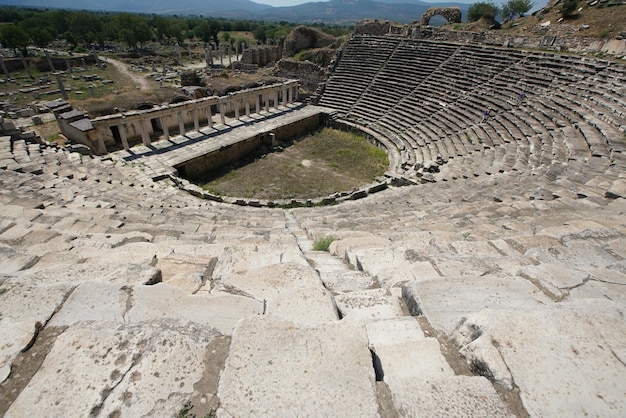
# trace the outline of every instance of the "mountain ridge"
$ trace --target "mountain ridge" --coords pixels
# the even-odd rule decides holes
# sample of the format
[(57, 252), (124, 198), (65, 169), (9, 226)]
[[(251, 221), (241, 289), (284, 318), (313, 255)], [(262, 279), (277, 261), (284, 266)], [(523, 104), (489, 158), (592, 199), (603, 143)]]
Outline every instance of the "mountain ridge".
[(429, 7), (459, 7), (465, 17), (469, 4), (457, 2), (428, 3), (418, 0), (332, 0), (324, 2), (310, 2), (295, 6), (276, 7), (247, 0), (230, 0), (226, 2), (219, 0), (179, 0), (173, 6), (170, 0), (112, 0), (105, 2), (98, 0), (82, 0), (79, 7), (74, 0), (56, 0), (53, 7), (45, 0), (0, 0), (0, 6), (35, 7), (82, 10), (113, 12), (125, 12), (149, 14), (164, 14), (197, 15), (238, 19), (278, 21), (282, 20), (297, 23), (321, 23), (347, 25), (366, 18), (391, 20), (402, 23), (416, 22)]

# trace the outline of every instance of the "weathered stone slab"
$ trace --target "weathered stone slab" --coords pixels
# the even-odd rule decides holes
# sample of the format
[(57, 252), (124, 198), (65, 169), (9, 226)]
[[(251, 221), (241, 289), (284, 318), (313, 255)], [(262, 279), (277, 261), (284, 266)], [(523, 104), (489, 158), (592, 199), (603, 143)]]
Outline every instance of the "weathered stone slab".
[(276, 296), (285, 289), (294, 288), (317, 289), (322, 289), (323, 287), (316, 271), (307, 265), (298, 264), (298, 263), (287, 262), (278, 264), (269, 265), (257, 268), (252, 268), (247, 271), (222, 276), (220, 284), (220, 288), (228, 292), (246, 295), (260, 301), (268, 300)]
[(385, 318), (393, 318), (402, 316), (407, 314), (399, 297), (393, 295), (386, 289), (372, 289), (337, 295), (335, 299), (337, 306), (344, 320), (363, 321), (368, 321)]
[(515, 416), (510, 414), (490, 382), (485, 377), (455, 376), (453, 377), (437, 377), (422, 379), (411, 377), (394, 378), (388, 384), (397, 408), (404, 410), (404, 416), (411, 417), (436, 417), (440, 418), (457, 417), (465, 417), (470, 418), (479, 417), (486, 418)]
[(194, 384), (200, 380), (207, 365), (205, 361), (207, 347), (219, 334), (213, 329), (181, 320), (163, 319), (129, 325), (104, 322), (83, 322), (75, 324), (58, 337), (51, 351), (38, 371), (8, 410), (5, 417), (38, 416), (43, 411), (50, 416), (80, 417), (91, 416), (174, 416), (194, 392)]
[[(73, 287), (68, 285), (48, 286), (36, 286), (29, 283), (9, 283), (5, 282), (0, 287), (0, 370), (9, 370), (10, 365), (20, 351), (27, 346), (37, 331), (37, 322), (40, 328), (46, 324), (57, 308)], [(0, 372), (2, 381), (8, 374)]]
[(334, 271), (319, 271), (320, 277), (326, 288), (335, 293), (345, 293), (360, 290), (370, 289), (377, 286), (376, 280), (372, 277), (363, 272), (352, 270), (336, 270)]
[(110, 264), (91, 263), (87, 263), (72, 265), (56, 265), (44, 268), (35, 268), (15, 273), (11, 279), (14, 282), (27, 282), (35, 284), (44, 284), (48, 285), (59, 284), (72, 284), (76, 285), (88, 281), (101, 281), (113, 283), (144, 284), (153, 284), (161, 281), (161, 274), (160, 270), (149, 265), (133, 264), (123, 264), (115, 263), (112, 259)]
[(371, 356), (367, 346), (367, 339), (363, 328), (342, 322), (330, 325), (301, 328), (291, 322), (262, 319), (243, 319), (234, 330), (231, 347), (219, 385), (218, 395), (221, 403), (217, 416), (228, 417), (259, 416), (340, 416), (371, 417), (378, 416), (378, 408), (375, 395), (375, 379)]
[(179, 318), (184, 319), (217, 329), (220, 333), (230, 335), (238, 321), (243, 318), (260, 315), (263, 313), (263, 304), (250, 298), (231, 294), (209, 295), (190, 295), (186, 292), (176, 287), (165, 284), (160, 284), (156, 286), (135, 286), (131, 296), (133, 305), (127, 316), (129, 321), (134, 322), (162, 318)]
[(486, 309), (502, 309), (512, 307), (533, 307), (550, 301), (542, 292), (528, 281), (519, 277), (500, 277), (487, 276), (483, 277), (468, 277), (450, 278), (420, 282), (416, 281), (408, 283), (403, 287), (403, 297), (412, 315), (425, 315), (433, 326), (448, 333), (453, 329), (457, 322), (470, 313)]
[(315, 325), (327, 323), (335, 321), (339, 319), (333, 297), (326, 289), (309, 289), (293, 288), (282, 291), (279, 295), (272, 298), (266, 303), (265, 315), (270, 315), (285, 320), (289, 320), (301, 325)]
[(243, 244), (237, 239), (233, 239), (233, 244), (224, 250), (224, 251), (219, 257), (214, 273), (215, 277), (219, 277), (238, 272), (249, 270), (255, 268), (281, 263), (301, 264), (308, 267), (308, 263), (297, 245), (293, 236), (293, 241), (270, 243), (262, 242), (253, 245)]
[(511, 387), (513, 380), (519, 388), (522, 401), (530, 416), (621, 416), (626, 409), (626, 399), (623, 394), (626, 357), (626, 323), (623, 316), (623, 305), (614, 303), (606, 299), (588, 299), (528, 308), (514, 308), (497, 311), (490, 309), (469, 315), (451, 334), (470, 364), (474, 364), (500, 384)]
[(52, 320), (51, 325), (60, 326), (71, 325), (84, 320), (105, 321), (131, 323), (167, 318), (174, 319), (183, 319), (219, 330), (222, 334), (229, 334), (241, 318), (263, 314), (263, 304), (250, 298), (234, 295), (224, 294), (212, 296), (191, 295), (177, 287), (164, 284), (152, 286), (136, 286), (115, 284), (100, 282), (86, 282), (79, 286)]
[(411, 378), (423, 380), (428, 378), (448, 376), (453, 376), (454, 373), (443, 356), (438, 341), (434, 338), (426, 338), (413, 316), (395, 319), (370, 322), (366, 326), (370, 348), (374, 351), (380, 360), (383, 378), (388, 383), (395, 378)]
[(526, 266), (521, 269), (518, 274), (523, 277), (533, 282), (539, 287), (552, 297), (557, 299), (565, 297), (569, 294), (569, 290), (583, 283), (589, 276), (587, 272), (578, 270), (570, 269), (561, 265), (547, 263), (536, 266)]
[(21, 253), (8, 245), (0, 243), (0, 274), (11, 274), (24, 269), (32, 267), (37, 261), (38, 257), (34, 255), (26, 253)]

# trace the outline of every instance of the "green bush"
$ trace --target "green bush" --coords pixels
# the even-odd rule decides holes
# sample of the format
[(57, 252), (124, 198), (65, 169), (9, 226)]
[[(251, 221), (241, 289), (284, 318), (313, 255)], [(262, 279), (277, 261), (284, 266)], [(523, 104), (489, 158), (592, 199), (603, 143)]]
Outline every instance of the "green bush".
[(568, 18), (572, 16), (573, 16), (575, 10), (577, 10), (578, 6), (578, 0), (568, 0), (563, 3), (563, 4), (560, 10), (561, 14), (563, 18)]
[(329, 251), (330, 244), (336, 239), (332, 237), (322, 237), (324, 238), (319, 238), (314, 242), (313, 247), (313, 251)]
[(493, 2), (489, 1), (490, 2), (480, 2), (472, 4), (469, 8), (467, 17), (469, 22), (479, 21), (482, 18), (495, 19), (496, 15), (499, 13), (499, 9)]

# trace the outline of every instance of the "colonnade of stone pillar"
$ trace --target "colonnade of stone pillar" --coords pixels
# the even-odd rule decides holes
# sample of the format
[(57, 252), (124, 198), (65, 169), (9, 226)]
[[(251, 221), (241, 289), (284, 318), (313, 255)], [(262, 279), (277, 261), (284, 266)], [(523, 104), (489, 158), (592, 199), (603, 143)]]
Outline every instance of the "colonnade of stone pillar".
[[(177, 126), (179, 135), (185, 135), (192, 120), (193, 130), (197, 132), (204, 128), (214, 129), (214, 113), (211, 107), (215, 106), (219, 115), (219, 123), (223, 125), (227, 124), (227, 113), (233, 114), (236, 120), (242, 120), (242, 109), (245, 113), (245, 118), (250, 119), (253, 113), (262, 115), (282, 106), (286, 106), (297, 100), (299, 84), (296, 80), (283, 84), (264, 87), (236, 92), (223, 97), (202, 99), (191, 102), (173, 105), (168, 109), (159, 108), (139, 112), (131, 115), (127, 114), (122, 116), (117, 124), (111, 124), (108, 118), (106, 127), (110, 130), (109, 134), (116, 136), (113, 132), (117, 132), (118, 138), (125, 150), (130, 150), (129, 139), (138, 138), (146, 146), (151, 146), (151, 129), (161, 128), (165, 140), (170, 140), (171, 130)], [(92, 122), (98, 124), (97, 119)]]

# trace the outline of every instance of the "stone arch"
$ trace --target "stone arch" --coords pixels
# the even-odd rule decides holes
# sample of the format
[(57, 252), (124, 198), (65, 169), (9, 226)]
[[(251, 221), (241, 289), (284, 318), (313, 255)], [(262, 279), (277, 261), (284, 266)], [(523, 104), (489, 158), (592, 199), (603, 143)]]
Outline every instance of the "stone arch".
[(421, 17), (421, 24), (425, 26), (429, 25), (429, 21), (433, 16), (440, 15), (446, 19), (450, 23), (460, 23), (462, 15), (460, 8), (456, 7), (447, 7), (443, 8), (433, 7), (427, 10)]

